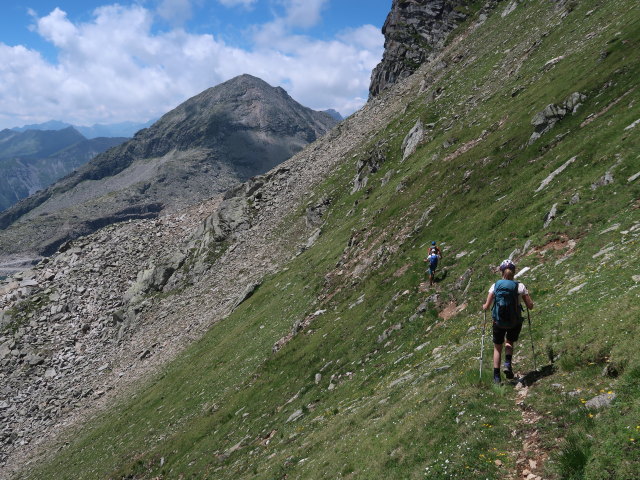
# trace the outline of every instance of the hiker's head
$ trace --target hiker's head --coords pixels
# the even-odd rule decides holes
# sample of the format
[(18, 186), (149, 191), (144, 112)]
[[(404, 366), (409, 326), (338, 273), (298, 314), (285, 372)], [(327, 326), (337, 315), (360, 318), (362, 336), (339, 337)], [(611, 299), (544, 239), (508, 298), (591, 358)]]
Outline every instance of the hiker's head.
[(436, 242), (434, 241), (433, 240), (431, 244), (434, 246), (436, 245)]
[(513, 279), (516, 271), (516, 267), (514, 263), (510, 260), (506, 258), (501, 264), (499, 268), (502, 273), (503, 278), (511, 280)]

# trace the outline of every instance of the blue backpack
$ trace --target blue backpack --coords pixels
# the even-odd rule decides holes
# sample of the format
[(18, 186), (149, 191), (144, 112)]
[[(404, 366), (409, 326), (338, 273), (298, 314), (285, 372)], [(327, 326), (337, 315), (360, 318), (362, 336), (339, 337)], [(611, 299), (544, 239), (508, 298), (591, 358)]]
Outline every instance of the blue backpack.
[(438, 261), (438, 256), (434, 254), (433, 254), (429, 256), (429, 260), (431, 269), (435, 269), (437, 267)]
[(518, 326), (524, 322), (520, 312), (522, 308), (519, 304), (518, 299), (518, 289), (519, 283), (512, 280), (501, 279), (496, 282), (494, 286), (494, 302), (492, 310), (492, 316), (494, 321), (499, 328), (510, 329)]

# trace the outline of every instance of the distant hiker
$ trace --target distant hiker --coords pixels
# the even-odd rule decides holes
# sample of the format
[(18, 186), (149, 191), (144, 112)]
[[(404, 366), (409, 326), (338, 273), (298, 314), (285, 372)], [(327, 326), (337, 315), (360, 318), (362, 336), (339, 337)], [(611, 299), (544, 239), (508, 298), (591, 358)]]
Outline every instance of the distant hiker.
[(501, 355), (506, 336), (504, 372), (506, 378), (511, 380), (514, 376), (512, 366), (512, 359), (514, 344), (518, 339), (523, 323), (521, 300), (525, 303), (528, 309), (533, 309), (533, 303), (524, 284), (513, 280), (516, 270), (515, 264), (510, 260), (504, 260), (499, 267), (503, 277), (491, 286), (485, 303), (482, 308), (486, 311), (492, 305), (494, 355), (493, 353), (494, 383), (501, 383), (500, 371)]
[(430, 256), (430, 254), (434, 253), (440, 257), (441, 259), (442, 257), (442, 256), (440, 248), (437, 246), (435, 241), (432, 241), (431, 245), (428, 252)]
[(441, 257), (440, 249), (436, 246), (436, 242), (434, 241), (429, 249), (429, 254), (425, 261), (428, 262), (429, 284), (432, 287), (434, 283), (434, 279), (436, 268), (437, 270), (438, 261)]

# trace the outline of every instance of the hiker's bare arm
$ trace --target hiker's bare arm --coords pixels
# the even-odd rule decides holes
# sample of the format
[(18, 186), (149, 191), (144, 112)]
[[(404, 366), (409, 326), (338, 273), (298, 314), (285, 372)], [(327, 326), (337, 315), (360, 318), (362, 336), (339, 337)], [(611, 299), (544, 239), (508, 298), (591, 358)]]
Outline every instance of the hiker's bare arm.
[(533, 302), (528, 294), (526, 294), (522, 297), (528, 309), (530, 310), (534, 308), (534, 306)]
[(488, 310), (490, 306), (493, 301), (494, 297), (494, 293), (492, 292), (488, 294), (487, 299), (485, 303), (482, 308), (483, 308), (484, 311)]

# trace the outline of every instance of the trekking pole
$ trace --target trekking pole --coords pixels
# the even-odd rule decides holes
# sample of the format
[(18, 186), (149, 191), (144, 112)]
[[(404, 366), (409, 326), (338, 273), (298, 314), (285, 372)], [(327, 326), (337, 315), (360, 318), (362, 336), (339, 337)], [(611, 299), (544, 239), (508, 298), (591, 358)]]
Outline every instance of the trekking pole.
[(483, 358), (484, 346), (484, 342), (486, 323), (486, 311), (483, 310), (484, 319), (483, 324), (481, 339), (481, 345), (480, 366), (480, 381), (482, 378), (482, 372)]
[(528, 325), (529, 323), (530, 337), (532, 350), (534, 366), (535, 371), (537, 371), (537, 367), (535, 351), (532, 333), (532, 329), (531, 324), (530, 315), (528, 307), (526, 307), (527, 309)]

